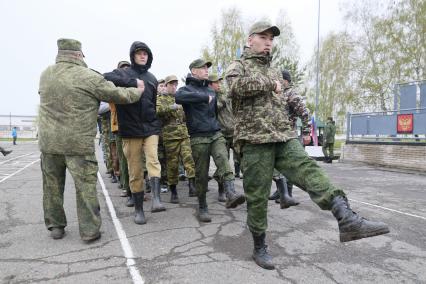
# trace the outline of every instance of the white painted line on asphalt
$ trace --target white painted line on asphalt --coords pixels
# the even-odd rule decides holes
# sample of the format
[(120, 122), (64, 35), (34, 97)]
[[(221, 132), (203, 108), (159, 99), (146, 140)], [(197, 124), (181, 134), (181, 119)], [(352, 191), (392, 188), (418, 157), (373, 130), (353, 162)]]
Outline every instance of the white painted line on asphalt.
[(369, 203), (356, 200), (347, 198), (351, 201), (352, 201), (363, 204), (375, 207), (397, 213), (421, 219), (426, 220), (426, 217), (421, 216), (409, 213), (408, 213), (393, 209), (381, 206)]
[(10, 161), (23, 157), (28, 156), (34, 153), (30, 153), (28, 154), (27, 154), (15, 157), (4, 161), (0, 162), (0, 164), (3, 164), (9, 161)]
[(104, 182), (100, 173), (98, 172), (97, 174), (109, 211), (119, 239), (126, 258), (127, 259), (126, 264), (131, 275), (134, 284), (143, 284), (144, 281), (138, 269), (135, 265), (134, 255), (131, 246), (124, 230), (120, 221), (117, 217), (112, 201), (106, 188)]
[(0, 180), (0, 184), (1, 183), (6, 180), (13, 176), (22, 171), (28, 167), (40, 161), (40, 159), (36, 159), (38, 160), (32, 162), (28, 164), (22, 168), (16, 171), (11, 174)]

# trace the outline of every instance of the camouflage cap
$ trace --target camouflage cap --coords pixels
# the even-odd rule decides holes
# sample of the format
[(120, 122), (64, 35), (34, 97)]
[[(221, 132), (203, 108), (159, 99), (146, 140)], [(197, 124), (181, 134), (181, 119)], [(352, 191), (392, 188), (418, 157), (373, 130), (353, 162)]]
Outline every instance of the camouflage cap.
[(208, 77), (208, 80), (211, 82), (216, 82), (222, 80), (223, 78), (214, 73), (212, 75), (211, 73)]
[(81, 43), (78, 40), (61, 38), (57, 40), (57, 42), (58, 50), (62, 50), (77, 51), (82, 51), (81, 47)]
[(119, 62), (117, 67), (119, 68), (123, 68), (127, 66), (128, 67), (132, 65), (127, 61), (121, 61)]
[(164, 79), (165, 81), (165, 85), (166, 85), (171, 82), (176, 81), (178, 81), (178, 78), (174, 75), (170, 75), (168, 76)]
[(158, 82), (158, 84), (161, 84), (165, 82), (165, 80), (163, 79), (159, 79)]
[(266, 21), (258, 21), (252, 25), (249, 31), (249, 35), (257, 34), (262, 33), (266, 31), (271, 31), (275, 37), (280, 35), (280, 31), (278, 27), (273, 25), (270, 23)]
[(206, 65), (207, 65), (208, 69), (211, 65), (212, 67), (212, 63), (208, 61), (204, 61), (203, 59), (198, 59), (194, 60), (189, 66), (190, 71), (193, 68), (200, 68)]

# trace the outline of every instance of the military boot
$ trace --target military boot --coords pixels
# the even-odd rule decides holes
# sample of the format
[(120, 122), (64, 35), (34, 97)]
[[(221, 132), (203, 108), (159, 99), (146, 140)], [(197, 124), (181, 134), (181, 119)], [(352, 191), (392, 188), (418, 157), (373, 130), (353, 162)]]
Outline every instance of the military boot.
[(237, 193), (235, 190), (234, 185), (234, 181), (232, 180), (227, 180), (229, 181), (224, 181), (224, 183), (223, 184), (226, 196), (226, 208), (235, 208), (239, 205), (244, 203), (245, 202), (245, 198), (244, 194)]
[(117, 183), (118, 181), (116, 176), (113, 172), (111, 179), (111, 183)]
[(293, 197), (292, 193), (293, 185), (293, 184), (287, 181), (287, 183), (288, 193), (290, 197)]
[(126, 206), (129, 207), (133, 207), (135, 205), (135, 201), (133, 195), (133, 194), (128, 188), (127, 193), (127, 197), (128, 197), (126, 202)]
[(54, 239), (62, 239), (64, 237), (65, 233), (64, 228), (60, 227), (53, 227), (51, 230), (50, 236)]
[(150, 193), (151, 191), (151, 184), (148, 178), (148, 176), (146, 176), (144, 177), (145, 181), (145, 192)]
[(206, 194), (204, 193), (198, 196), (199, 207), (198, 212), (198, 218), (200, 222), (211, 222), (211, 218), (209, 214), (208, 209), (206, 198)]
[(280, 203), (280, 208), (283, 209), (288, 208), (292, 206), (296, 206), (300, 203), (299, 202), (289, 195), (288, 187), (287, 186), (286, 179), (282, 178), (278, 178), (280, 179), (275, 180), (277, 188), (279, 192), (279, 197), (280, 198), (275, 201), (276, 203)]
[(267, 198), (270, 200), (278, 200), (280, 196), (279, 194), (279, 190), (277, 189), (272, 195)]
[(389, 233), (389, 229), (387, 225), (382, 222), (378, 222), (370, 221), (361, 217), (356, 213), (352, 211), (349, 205), (347, 198), (342, 196), (336, 196), (331, 203), (331, 210), (338, 223), (340, 235), (340, 242), (346, 242), (360, 239), (384, 234)]
[(238, 163), (234, 163), (234, 167), (235, 175), (236, 178), (240, 178), (240, 164)]
[(136, 192), (138, 193), (133, 193), (135, 210), (134, 222), (137, 224), (146, 224), (146, 220), (144, 215), (143, 206), (144, 196), (144, 192)]
[(272, 259), (267, 250), (267, 245), (265, 245), (265, 233), (263, 233), (259, 235), (252, 232), (253, 239), (254, 243), (254, 248), (252, 257), (256, 263), (256, 264), (265, 269), (271, 270), (275, 269)]
[(166, 209), (162, 203), (161, 204), (160, 189), (160, 178), (158, 177), (152, 177), (150, 181), (151, 181), (152, 193), (153, 193), (152, 200), (151, 212), (158, 212), (165, 211)]
[(2, 150), (1, 153), (5, 156), (6, 156), (11, 153), (12, 153), (12, 150)]
[(195, 197), (197, 196), (195, 186), (195, 178), (189, 178), (189, 184), (188, 182), (189, 190), (189, 197)]
[(170, 185), (170, 189), (171, 193), (170, 203), (178, 204), (179, 202), (178, 194), (177, 192), (176, 185)]
[(226, 197), (225, 196), (223, 183), (219, 182), (218, 183), (218, 201), (220, 202), (224, 202), (226, 201)]

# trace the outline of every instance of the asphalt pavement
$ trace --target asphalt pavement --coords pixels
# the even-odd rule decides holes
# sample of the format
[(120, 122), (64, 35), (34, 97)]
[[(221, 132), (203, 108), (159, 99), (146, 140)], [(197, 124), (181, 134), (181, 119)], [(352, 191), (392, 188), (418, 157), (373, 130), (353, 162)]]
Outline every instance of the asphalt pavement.
[[(270, 271), (260, 268), (251, 260), (252, 240), (246, 225), (246, 205), (230, 210), (217, 200), (217, 183), (213, 180), (209, 182), (208, 202), (212, 223), (202, 224), (196, 219), (196, 198), (188, 197), (187, 181), (181, 181), (178, 187), (180, 204), (169, 204), (170, 193), (161, 194), (166, 212), (150, 213), (151, 200), (144, 203), (147, 225), (137, 225), (133, 223), (133, 209), (125, 206), (125, 198), (120, 197), (120, 190), (107, 176), (101, 153), (97, 150), (99, 169), (98, 196), (101, 204), (102, 224), (102, 239), (89, 244), (80, 240), (77, 221), (75, 191), (71, 176), (67, 175), (64, 205), (68, 221), (65, 238), (58, 240), (51, 239), (44, 225), (42, 206), (42, 180), (39, 158), (40, 154), (36, 142), (22, 142), (15, 146), (7, 142), (0, 142), (0, 146), (14, 151), (6, 157), (0, 156), (0, 283), (246, 283), (426, 283), (426, 175), (383, 169), (357, 164), (334, 163), (330, 164), (318, 163), (329, 175), (332, 182), (345, 190), (351, 203), (352, 209), (366, 218), (383, 221), (389, 225), (391, 232), (386, 235), (345, 243), (339, 243), (337, 223), (330, 212), (320, 210), (301, 189), (294, 188), (294, 197), (300, 201), (300, 206), (282, 210), (273, 201), (269, 202), (267, 241), (277, 269)], [(236, 179), (236, 190), (242, 192), (243, 179)], [(213, 162), (210, 171), (214, 172)]]

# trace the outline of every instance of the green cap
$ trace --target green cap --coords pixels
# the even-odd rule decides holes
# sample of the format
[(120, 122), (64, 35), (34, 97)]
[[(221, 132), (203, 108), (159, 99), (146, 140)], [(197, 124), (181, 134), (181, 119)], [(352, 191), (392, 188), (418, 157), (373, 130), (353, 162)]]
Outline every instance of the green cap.
[(275, 37), (280, 35), (280, 31), (278, 27), (276, 26), (274, 26), (270, 23), (266, 21), (258, 21), (252, 25), (249, 31), (249, 35), (257, 34), (262, 33), (266, 31), (271, 31)]
[(119, 62), (117, 67), (120, 68), (129, 67), (132, 65), (127, 61), (121, 61)]
[(203, 59), (198, 59), (194, 60), (189, 66), (190, 71), (193, 68), (200, 68), (206, 65), (207, 65), (208, 69), (211, 65), (212, 67), (212, 63), (208, 61), (204, 61)]
[(61, 38), (62, 39), (58, 39), (57, 42), (58, 50), (79, 51), (82, 51), (81, 47), (81, 43), (78, 40)]
[(170, 75), (168, 76), (164, 79), (165, 81), (165, 85), (166, 85), (171, 82), (176, 81), (178, 81), (178, 78), (174, 75)]
[(165, 82), (165, 80), (163, 79), (159, 79), (158, 82), (158, 84), (161, 84)]
[(214, 74), (210, 74), (208, 77), (208, 80), (211, 82), (216, 82), (222, 80), (223, 78), (218, 76), (217, 74), (213, 73)]

